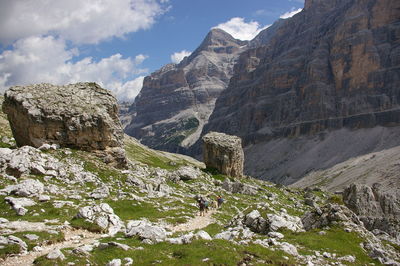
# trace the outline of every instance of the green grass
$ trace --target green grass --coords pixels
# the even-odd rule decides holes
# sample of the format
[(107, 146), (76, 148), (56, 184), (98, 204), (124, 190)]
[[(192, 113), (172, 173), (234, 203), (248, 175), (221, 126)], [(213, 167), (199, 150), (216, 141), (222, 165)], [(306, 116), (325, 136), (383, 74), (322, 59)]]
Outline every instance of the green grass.
[[(61, 231), (57, 234), (51, 234), (47, 232), (43, 231), (42, 232), (34, 231), (25, 231), (23, 232), (18, 232), (11, 234), (14, 236), (18, 237), (24, 241), (28, 246), (28, 250), (30, 251), (34, 247), (41, 244), (50, 245), (64, 240), (64, 235)], [(40, 238), (36, 240), (29, 240), (24, 236), (27, 234), (31, 234), (36, 235)]]
[[(59, 219), (61, 223), (70, 220), (78, 212), (74, 207), (65, 206), (62, 208), (55, 208), (51, 202), (37, 202), (36, 206), (29, 207), (25, 207), (28, 209), (28, 213), (22, 217), (16, 215), (15, 211), (11, 209), (10, 205), (5, 202), (5, 196), (0, 196), (0, 217), (3, 217), (11, 221), (21, 220), (21, 219), (26, 221), (33, 222), (41, 222), (45, 220)], [(37, 213), (40, 215), (34, 216), (33, 214)], [(43, 209), (45, 212), (40, 211)]]
[(126, 152), (128, 158), (148, 165), (152, 167), (157, 167), (168, 170), (174, 170), (185, 164), (187, 163), (183, 160), (179, 161), (174, 161), (155, 152), (150, 149), (146, 149), (131, 140), (126, 140), (125, 148)]
[(73, 218), (70, 222), (71, 226), (75, 228), (79, 228), (87, 230), (91, 232), (99, 233), (103, 233), (104, 232), (103, 228), (102, 228), (96, 224), (89, 222), (84, 219), (80, 218)]
[(370, 263), (376, 263), (377, 261), (371, 259), (360, 246), (363, 241), (356, 232), (346, 232), (341, 228), (337, 227), (333, 227), (328, 230), (325, 230), (326, 234), (321, 236), (317, 233), (321, 230), (313, 230), (306, 232), (297, 233), (287, 230), (283, 232), (285, 236), (284, 240), (290, 243), (300, 245), (299, 254), (312, 254), (316, 251), (324, 252), (335, 253), (339, 256), (352, 255), (356, 257), (356, 265), (364, 265)]
[[(287, 254), (280, 251), (272, 251), (261, 246), (257, 245), (243, 246), (237, 245), (225, 240), (215, 240), (211, 241), (197, 240), (188, 245), (175, 245), (164, 242), (152, 245), (145, 245), (135, 238), (119, 241), (118, 242), (126, 244), (132, 247), (142, 246), (145, 250), (131, 250), (125, 251), (116, 247), (110, 247), (100, 250), (96, 248), (87, 259), (90, 264), (95, 265), (104, 265), (113, 259), (129, 257), (133, 259), (135, 265), (150, 265), (154, 264), (161, 265), (238, 265), (243, 262), (251, 263), (253, 265), (297, 265), (296, 261)], [(83, 259), (75, 254), (69, 254), (64, 253), (68, 258), (64, 261), (57, 264), (65, 266), (68, 262), (73, 261), (82, 263)], [(52, 265), (44, 256), (37, 259), (36, 263), (40, 265)], [(289, 257), (289, 260), (284, 260), (284, 256)], [(111, 238), (106, 241), (117, 241)]]
[[(160, 219), (165, 219), (170, 222), (177, 223), (186, 222), (186, 220), (177, 213), (182, 213), (182, 209), (160, 210), (150, 203), (144, 202), (139, 202), (132, 200), (123, 200), (115, 201), (109, 200), (104, 202), (108, 203), (112, 207), (116, 215), (118, 215), (121, 219), (125, 221), (130, 220), (137, 220), (143, 218), (147, 219), (154, 222)], [(191, 206), (187, 206), (184, 211), (186, 211), (190, 217), (190, 213), (195, 213), (196, 209)]]
[(19, 245), (15, 244), (11, 245), (8, 245), (4, 247), (6, 248), (0, 249), (0, 258), (5, 258), (9, 256), (9, 255), (16, 254), (20, 253), (20, 249)]
[(335, 203), (340, 205), (344, 205), (343, 198), (341, 195), (339, 195), (333, 194), (335, 195), (331, 195), (327, 200), (328, 203)]

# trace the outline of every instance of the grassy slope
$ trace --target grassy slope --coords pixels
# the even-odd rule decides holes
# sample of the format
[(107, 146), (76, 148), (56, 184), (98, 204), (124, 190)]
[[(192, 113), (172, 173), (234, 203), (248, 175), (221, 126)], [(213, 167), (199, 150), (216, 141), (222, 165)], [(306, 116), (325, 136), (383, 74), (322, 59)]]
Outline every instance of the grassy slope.
[[(183, 223), (197, 214), (194, 199), (182, 196), (186, 193), (195, 194), (207, 194), (211, 192), (206, 188), (213, 187), (214, 180), (224, 180), (225, 176), (214, 174), (211, 179), (197, 180), (184, 183), (169, 184), (175, 191), (172, 198), (150, 198), (143, 201), (135, 201), (131, 195), (142, 197), (146, 195), (135, 187), (125, 183), (128, 174), (110, 167), (91, 154), (81, 151), (72, 150), (70, 154), (66, 154), (64, 149), (47, 152), (65, 163), (72, 161), (82, 164), (85, 170), (95, 174), (110, 187), (111, 196), (103, 200), (91, 200), (88, 195), (98, 185), (89, 183), (82, 185), (68, 185), (56, 179), (45, 181), (43, 176), (33, 175), (25, 177), (39, 179), (48, 185), (53, 184), (65, 190), (59, 194), (50, 194), (52, 201), (28, 207), (29, 213), (23, 217), (17, 216), (4, 201), (4, 196), (0, 196), (0, 216), (12, 220), (26, 220), (34, 222), (55, 219), (52, 223), (61, 224), (67, 221), (75, 226), (99, 231), (96, 227), (83, 221), (73, 219), (79, 207), (93, 203), (108, 202), (117, 214), (125, 222), (131, 219), (146, 218), (154, 222)], [(130, 245), (133, 249), (126, 252), (114, 247), (91, 252), (86, 258), (64, 250), (67, 259), (57, 265), (67, 265), (69, 261), (79, 265), (89, 263), (96, 265), (103, 265), (112, 259), (131, 257), (137, 265), (159, 264), (164, 265), (236, 265), (245, 261), (254, 265), (297, 265), (297, 261), (289, 255), (280, 251), (267, 249), (255, 244), (239, 245), (224, 240), (196, 241), (188, 245), (175, 245), (164, 243), (145, 245), (135, 238), (126, 238), (121, 234), (114, 237), (100, 240), (104, 242), (115, 241)], [(256, 195), (252, 196), (219, 192), (226, 200), (222, 209), (213, 216), (217, 221), (204, 229), (213, 236), (223, 230), (225, 226), (239, 210), (246, 213), (257, 207), (259, 203), (269, 203), (271, 208), (259, 209), (264, 214), (284, 208), (292, 215), (302, 215), (309, 207), (298, 208), (292, 203), (304, 200), (304, 193), (299, 190), (291, 190), (248, 178), (242, 182), (259, 185), (263, 189)], [(362, 240), (357, 235), (346, 233), (340, 228), (327, 229), (327, 234), (323, 236), (314, 231), (297, 234), (286, 232), (283, 240), (296, 245), (301, 254), (311, 254), (316, 250), (322, 252), (327, 251), (341, 255), (355, 255), (357, 259), (356, 264), (374, 263), (358, 245)], [(128, 136), (126, 140), (126, 151), (130, 159), (152, 167), (158, 167), (172, 171), (182, 165), (195, 165), (202, 167), (201, 163), (187, 157), (165, 153), (149, 149)], [(39, 240), (28, 243), (30, 248), (48, 238), (53, 241), (60, 241), (60, 235), (49, 236), (44, 232), (38, 232)], [(10, 136), (11, 131), (5, 121), (5, 116), (0, 111), (1, 135)], [(55, 200), (67, 200), (72, 202), (72, 206), (66, 206), (62, 208), (55, 208), (53, 204)], [(4, 257), (8, 253), (18, 252), (13, 246), (6, 249), (0, 249), (0, 257)], [(49, 261), (42, 257), (37, 259), (38, 265), (54, 265), (55, 261)], [(0, 190), (11, 182), (0, 177)], [(320, 192), (313, 192), (323, 200), (328, 199), (328, 196)], [(80, 200), (68, 198), (72, 192), (81, 196)], [(267, 198), (272, 194), (277, 196), (273, 202)], [(20, 236), (31, 232), (22, 232), (16, 235)], [(142, 246), (144, 250), (134, 249)]]

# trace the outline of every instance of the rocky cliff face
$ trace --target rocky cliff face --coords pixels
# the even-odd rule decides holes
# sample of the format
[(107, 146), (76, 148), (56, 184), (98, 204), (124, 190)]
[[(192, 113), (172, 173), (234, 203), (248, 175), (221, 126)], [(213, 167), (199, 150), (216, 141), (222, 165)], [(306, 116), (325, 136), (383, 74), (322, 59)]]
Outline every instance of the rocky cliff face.
[(143, 143), (151, 147), (164, 150), (176, 151), (183, 147), (188, 147), (198, 140), (201, 132), (213, 109), (217, 97), (227, 86), (230, 78), (233, 73), (233, 66), (239, 53), (247, 43), (234, 38), (224, 31), (214, 28), (206, 37), (202, 43), (192, 54), (177, 65), (173, 64), (166, 65), (158, 71), (145, 78), (143, 88), (135, 101), (136, 118), (125, 129), (126, 133), (137, 138)]
[(354, 184), (351, 185), (344, 190), (343, 195), (344, 202), (346, 206), (355, 212), (363, 222), (366, 228), (370, 230), (378, 229), (386, 232), (398, 239), (400, 239), (400, 227), (399, 223), (400, 215), (400, 193), (399, 189), (396, 193), (386, 193), (381, 191), (380, 184), (375, 183), (372, 187), (364, 185)]
[[(242, 137), (245, 145), (246, 158), (245, 169), (247, 173), (285, 183), (291, 183), (307, 172), (320, 167), (318, 160), (328, 167), (354, 156), (400, 144), (400, 140), (389, 140), (379, 136), (372, 138), (369, 131), (361, 133), (357, 130), (383, 126), (386, 136), (397, 135), (400, 131), (396, 126), (400, 125), (400, 48), (399, 44), (400, 36), (400, 2), (392, 0), (310, 0), (305, 2), (305, 9), (290, 19), (284, 21), (267, 44), (246, 51), (240, 55), (228, 88), (219, 97), (214, 111), (204, 132), (218, 131)], [(376, 145), (359, 140), (346, 146), (346, 137), (351, 135), (371, 139)], [(315, 152), (314, 157), (319, 159), (314, 162), (299, 151)], [(342, 155), (337, 146), (339, 142), (348, 152)], [(360, 147), (352, 146), (360, 143), (367, 145)], [(328, 144), (322, 148), (319, 144), (323, 143)], [(292, 162), (296, 162), (296, 167), (292, 168)]]

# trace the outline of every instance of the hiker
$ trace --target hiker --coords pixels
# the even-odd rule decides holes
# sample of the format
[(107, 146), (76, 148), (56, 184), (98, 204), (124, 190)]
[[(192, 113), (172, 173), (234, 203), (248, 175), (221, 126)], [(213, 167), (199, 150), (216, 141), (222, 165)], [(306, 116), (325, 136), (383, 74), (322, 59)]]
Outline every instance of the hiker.
[(204, 202), (205, 209), (205, 213), (207, 213), (209, 210), (209, 201), (206, 199)]
[(199, 209), (200, 213), (199, 211), (199, 216), (204, 216), (205, 208), (205, 202), (203, 198), (199, 198), (198, 201)]
[(224, 200), (219, 194), (217, 197), (217, 207), (220, 208), (222, 204), (224, 201)]

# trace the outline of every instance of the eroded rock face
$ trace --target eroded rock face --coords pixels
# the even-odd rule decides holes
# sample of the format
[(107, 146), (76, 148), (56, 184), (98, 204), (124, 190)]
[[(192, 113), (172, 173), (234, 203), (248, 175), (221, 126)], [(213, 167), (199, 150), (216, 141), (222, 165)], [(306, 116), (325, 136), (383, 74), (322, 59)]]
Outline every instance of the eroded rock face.
[[(320, 162), (310, 163), (304, 161), (304, 167), (292, 170), (292, 162), (304, 156), (302, 152), (296, 154), (277, 151), (277, 145), (288, 140), (300, 140), (308, 136), (327, 138), (327, 132), (344, 128), (355, 130), (380, 126), (400, 126), (399, 106), (400, 101), (399, 54), (399, 30), (400, 2), (395, 0), (352, 1), (348, 0), (310, 0), (305, 2), (305, 9), (283, 23), (276, 32), (267, 45), (247, 50), (240, 55), (228, 88), (222, 92), (216, 103), (215, 109), (203, 131), (207, 132), (214, 131), (240, 136), (249, 154), (254, 153), (258, 146), (267, 143), (272, 143), (267, 149), (257, 154), (254, 158), (246, 157), (246, 174), (266, 178), (274, 178), (275, 183), (290, 174), (292, 181), (309, 171), (320, 167)], [(271, 153), (278, 154), (278, 158), (255, 165), (257, 161), (270, 157)], [(375, 148), (371, 145), (363, 148), (357, 156), (369, 152)], [(302, 148), (301, 143), (295, 143), (292, 148), (296, 151)], [(311, 150), (318, 146), (318, 140), (307, 149)], [(335, 143), (325, 150), (335, 149)], [(341, 156), (339, 151), (333, 156)]]
[(346, 188), (343, 193), (343, 198), (345, 205), (357, 214), (363, 222), (366, 228), (370, 230), (379, 229), (388, 233), (400, 239), (400, 225), (398, 221), (400, 221), (400, 192), (395, 193), (393, 192), (390, 193), (381, 191), (379, 184), (375, 184), (371, 187), (366, 185), (352, 184)]
[(200, 138), (200, 134), (212, 111), (217, 97), (227, 86), (233, 71), (234, 64), (239, 54), (244, 48), (247, 42), (238, 40), (222, 30), (213, 28), (207, 35), (200, 46), (188, 57), (178, 64), (168, 64), (144, 79), (143, 87), (132, 106), (135, 117), (125, 129), (126, 133), (140, 140), (143, 144), (156, 149), (174, 152), (190, 146)]
[(336, 204), (330, 204), (330, 203), (324, 206), (315, 209), (306, 213), (302, 218), (302, 222), (306, 231), (317, 228), (323, 228), (324, 226), (328, 226), (334, 223), (344, 222), (345, 223), (352, 223), (358, 225), (362, 224), (356, 214), (344, 206)]
[[(123, 146), (123, 133), (121, 124), (118, 117), (118, 107), (115, 97), (108, 91), (93, 83), (77, 83), (63, 86), (57, 86), (49, 84), (37, 84), (29, 86), (18, 86), (12, 87), (6, 91), (3, 106), (3, 110), (8, 116), (15, 140), (19, 146), (29, 145), (37, 148), (45, 144), (56, 144), (62, 147), (72, 147), (90, 151), (95, 150), (106, 150), (111, 154), (120, 152), (119, 148)], [(117, 163), (124, 164), (125, 157), (117, 156)]]
[(203, 159), (206, 166), (210, 168), (214, 168), (218, 170), (223, 174), (228, 175), (234, 177), (243, 177), (243, 171), (244, 155), (240, 137), (232, 136), (221, 133), (214, 132), (210, 132), (202, 138), (204, 143), (203, 150)]

